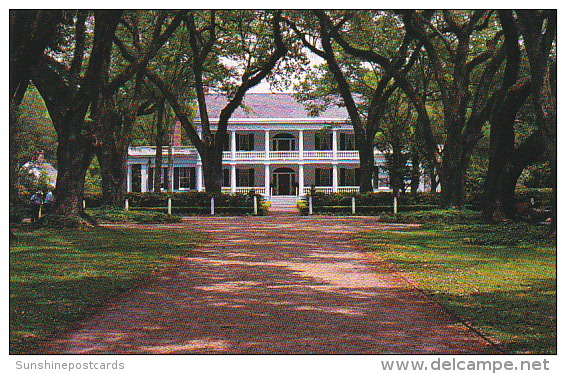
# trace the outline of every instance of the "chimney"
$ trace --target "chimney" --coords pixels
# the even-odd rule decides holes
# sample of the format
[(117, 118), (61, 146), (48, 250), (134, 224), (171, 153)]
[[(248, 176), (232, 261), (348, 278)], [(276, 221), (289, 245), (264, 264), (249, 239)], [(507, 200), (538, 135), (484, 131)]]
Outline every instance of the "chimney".
[(181, 141), (181, 122), (178, 120), (175, 121), (175, 122), (173, 134), (173, 146), (176, 147), (180, 147), (182, 146)]

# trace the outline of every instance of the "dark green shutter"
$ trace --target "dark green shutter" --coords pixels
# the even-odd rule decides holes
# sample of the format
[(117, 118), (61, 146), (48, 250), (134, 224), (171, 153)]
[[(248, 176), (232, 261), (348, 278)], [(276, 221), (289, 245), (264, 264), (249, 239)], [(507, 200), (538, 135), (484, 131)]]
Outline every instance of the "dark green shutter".
[(173, 189), (175, 190), (179, 190), (180, 188), (180, 177), (179, 179), (180, 172), (180, 168), (178, 167), (174, 167), (173, 184)]
[(249, 170), (249, 176), (248, 180), (249, 184), (247, 185), (250, 187), (254, 187), (255, 185), (254, 174), (254, 170), (255, 169), (251, 168)]
[(229, 169), (225, 168), (223, 170), (223, 186), (226, 187), (230, 186), (230, 182)]
[(153, 182), (154, 172), (154, 168), (149, 168), (148, 175), (148, 189), (147, 187), (148, 192), (153, 190), (154, 183)]
[(340, 133), (340, 150), (345, 150), (346, 148), (346, 134), (344, 133)]
[(252, 151), (255, 150), (254, 134), (252, 133), (249, 134), (248, 145), (248, 151)]
[(340, 186), (345, 186), (346, 184), (346, 169), (344, 168), (340, 168), (340, 176), (339, 174), (340, 180)]
[(321, 170), (318, 168), (316, 168), (315, 171), (315, 186), (320, 186), (321, 184)]
[(354, 181), (354, 185), (359, 186), (360, 184), (360, 168), (356, 168), (355, 171)]
[(190, 173), (190, 188), (191, 190), (195, 190), (196, 188), (196, 169), (195, 167), (191, 167), (190, 169), (189, 167)]
[(320, 135), (319, 133), (315, 133), (315, 140), (314, 138), (315, 144), (315, 150), (321, 150), (320, 147)]

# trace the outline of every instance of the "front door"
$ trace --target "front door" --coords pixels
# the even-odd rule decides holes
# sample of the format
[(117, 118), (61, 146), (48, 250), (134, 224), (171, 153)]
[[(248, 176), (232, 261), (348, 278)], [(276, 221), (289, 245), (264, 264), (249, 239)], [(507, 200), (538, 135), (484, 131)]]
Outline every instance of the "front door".
[(278, 195), (290, 195), (291, 193), (291, 174), (279, 174), (277, 183)]
[(295, 177), (294, 170), (286, 168), (281, 168), (281, 169), (274, 171), (273, 177), (274, 181), (275, 189), (275, 195), (294, 195), (295, 191), (294, 192)]

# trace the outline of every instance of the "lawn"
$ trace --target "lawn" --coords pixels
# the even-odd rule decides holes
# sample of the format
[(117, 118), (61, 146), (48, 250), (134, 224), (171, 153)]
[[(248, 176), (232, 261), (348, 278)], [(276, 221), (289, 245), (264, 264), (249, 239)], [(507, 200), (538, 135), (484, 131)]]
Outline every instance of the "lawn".
[(173, 259), (190, 251), (203, 236), (192, 232), (160, 229), (156, 230), (120, 229), (100, 227), (83, 231), (70, 230), (58, 231), (43, 229), (33, 231), (24, 229), (16, 230), (17, 240), (10, 243), (10, 353), (21, 354), (32, 348), (37, 342), (48, 339), (70, 327), (94, 312), (111, 298), (125, 291)]
[(362, 234), (357, 237), (380, 258), (388, 262), (407, 279), (453, 314), (502, 345), (508, 353), (556, 354), (557, 299), (556, 286), (556, 240), (545, 238), (546, 227), (511, 223), (495, 225), (469, 224), (428, 225), (417, 228), (392, 231), (380, 230)]

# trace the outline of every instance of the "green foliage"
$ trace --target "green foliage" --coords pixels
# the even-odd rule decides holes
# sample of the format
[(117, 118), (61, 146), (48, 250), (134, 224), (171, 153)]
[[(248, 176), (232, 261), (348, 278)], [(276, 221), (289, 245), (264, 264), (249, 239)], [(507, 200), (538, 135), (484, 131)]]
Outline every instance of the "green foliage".
[[(97, 219), (113, 221), (127, 221), (128, 219), (139, 222), (146, 218), (140, 217), (132, 216), (133, 212), (140, 212), (166, 214), (167, 210), (168, 198), (171, 197), (172, 205), (171, 211), (173, 215), (209, 215), (211, 212), (210, 208), (211, 204), (211, 196), (204, 192), (181, 192), (172, 194), (164, 193), (130, 193), (126, 194), (130, 209), (128, 217), (123, 216), (124, 212), (119, 208), (117, 211), (111, 210), (112, 214), (103, 218), (94, 214)], [(238, 193), (233, 195), (221, 195), (215, 197), (215, 214), (226, 215), (246, 215), (253, 214), (253, 200), (254, 194), (242, 194)], [(102, 207), (103, 202), (101, 194), (85, 195), (86, 208), (98, 208)], [(266, 211), (262, 195), (256, 194), (258, 208), (258, 215), (264, 215)], [(149, 221), (159, 222), (161, 216), (156, 216), (153, 218), (148, 218)]]
[(36, 152), (40, 150), (44, 151), (45, 160), (51, 163), (56, 167), (57, 136), (43, 100), (35, 87), (31, 84), (24, 97), (15, 114), (16, 120), (10, 123), (10, 149), (11, 159), (20, 165), (31, 160)]
[(109, 300), (130, 288), (174, 258), (191, 250), (203, 236), (185, 231), (163, 230), (134, 230), (102, 228), (97, 228), (86, 231), (40, 229), (32, 231), (22, 230), (16, 232), (17, 239), (10, 242), (10, 348), (10, 354), (24, 354), (39, 342), (48, 340), (68, 329), (95, 312)]
[(556, 354), (557, 291), (556, 276), (556, 239), (544, 239), (545, 228), (523, 224), (488, 225), (475, 223), (465, 218), (456, 225), (442, 225), (396, 230), (377, 230), (359, 235), (358, 239), (375, 252), (377, 257), (386, 261), (406, 278), (449, 311), (497, 342), (509, 353)]
[[(312, 196), (313, 207), (334, 206), (351, 206), (351, 200), (353, 196), (356, 202), (356, 206), (393, 206), (393, 194), (390, 192), (364, 193), (323, 193), (315, 191), (315, 192), (307, 196), (307, 202), (309, 196)], [(437, 194), (425, 193), (419, 193), (414, 196), (409, 194), (401, 194), (398, 200), (399, 206), (404, 205), (427, 205), (434, 206), (438, 205), (439, 197)]]
[(99, 222), (103, 221), (112, 222), (122, 222), (151, 223), (155, 224), (166, 223), (177, 223), (181, 221), (181, 217), (174, 215), (169, 215), (163, 212), (148, 210), (129, 210), (112, 208), (114, 209), (89, 209), (88, 213)]
[(552, 188), (553, 183), (553, 179), (550, 165), (548, 161), (544, 162), (537, 163), (525, 169), (520, 180), (520, 182), (524, 187), (529, 188)]
[(84, 191), (85, 196), (93, 196), (102, 193), (102, 179), (98, 159), (95, 155), (87, 171), (85, 178), (85, 182)]
[[(129, 201), (130, 207), (166, 207), (168, 198), (171, 197), (173, 207), (205, 207), (210, 208), (211, 196), (204, 192), (182, 192), (173, 194), (163, 193), (129, 193), (125, 196)], [(253, 193), (245, 194), (237, 193), (232, 195), (223, 194), (215, 197), (215, 206), (220, 207), (253, 207)], [(256, 194), (258, 201), (260, 205), (263, 199), (262, 195)]]

